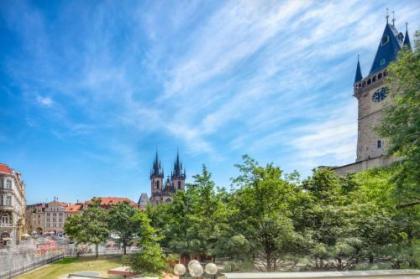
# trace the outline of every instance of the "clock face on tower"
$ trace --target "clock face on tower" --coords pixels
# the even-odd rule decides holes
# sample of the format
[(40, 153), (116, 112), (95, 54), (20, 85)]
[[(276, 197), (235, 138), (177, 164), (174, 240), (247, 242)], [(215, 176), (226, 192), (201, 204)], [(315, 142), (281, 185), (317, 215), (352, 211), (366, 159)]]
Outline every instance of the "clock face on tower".
[(388, 93), (387, 91), (388, 91), (386, 87), (383, 87), (377, 90), (376, 90), (372, 96), (372, 101), (375, 102), (380, 102), (386, 98)]

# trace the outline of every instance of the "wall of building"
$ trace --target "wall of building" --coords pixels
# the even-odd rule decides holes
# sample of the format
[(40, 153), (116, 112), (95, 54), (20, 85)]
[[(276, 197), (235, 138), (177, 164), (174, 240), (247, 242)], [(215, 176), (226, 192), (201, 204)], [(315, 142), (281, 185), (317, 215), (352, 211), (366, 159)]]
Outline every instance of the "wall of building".
[[(387, 143), (375, 130), (380, 124), (382, 122), (384, 110), (392, 101), (392, 95), (389, 91), (386, 98), (379, 102), (373, 102), (372, 97), (376, 91), (384, 87), (385, 87), (384, 80), (386, 71), (381, 72), (381, 79), (377, 80), (378, 74), (372, 76), (368, 76), (360, 82), (362, 84), (370, 80), (370, 84), (363, 87), (355, 87), (355, 95), (358, 100), (358, 130), (357, 153), (357, 161), (362, 161), (377, 157), (386, 154)], [(372, 77), (376, 77), (374, 83)], [(378, 146), (378, 141), (380, 142)]]
[(4, 244), (4, 240), (9, 238), (13, 239), (8, 243), (19, 243), (24, 233), (26, 233), (25, 226), (25, 209), (26, 205), (25, 198), (25, 191), (23, 182), (21, 179), (20, 174), (11, 169), (10, 172), (4, 172), (0, 173), (0, 245)]
[(369, 169), (380, 167), (387, 166), (398, 160), (395, 157), (381, 156), (376, 158), (375, 158), (357, 162), (350, 164), (333, 168), (334, 171), (339, 175), (343, 176), (349, 174), (358, 172), (363, 171)]

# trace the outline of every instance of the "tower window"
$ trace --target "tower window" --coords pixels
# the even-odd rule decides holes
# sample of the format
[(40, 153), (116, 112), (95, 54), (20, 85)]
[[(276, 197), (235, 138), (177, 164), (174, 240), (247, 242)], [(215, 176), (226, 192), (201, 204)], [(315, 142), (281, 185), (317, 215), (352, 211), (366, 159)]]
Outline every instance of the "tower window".
[(385, 64), (386, 61), (383, 57), (380, 61), (380, 64), (381, 66)]
[(178, 181), (178, 189), (181, 189), (181, 181)]
[(378, 140), (377, 143), (377, 148), (381, 148), (382, 147), (382, 143), (381, 140)]
[(156, 181), (156, 188), (159, 189), (160, 188), (160, 184), (159, 181)]
[(388, 37), (390, 36), (387, 35), (383, 36), (383, 37), (381, 41), (381, 45), (384, 45), (388, 43), (390, 38)]

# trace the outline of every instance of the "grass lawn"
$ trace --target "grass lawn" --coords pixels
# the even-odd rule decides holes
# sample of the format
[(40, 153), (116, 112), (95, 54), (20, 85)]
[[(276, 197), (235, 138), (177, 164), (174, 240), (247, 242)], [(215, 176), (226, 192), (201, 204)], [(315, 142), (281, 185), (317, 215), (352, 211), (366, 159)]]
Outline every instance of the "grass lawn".
[(100, 272), (101, 276), (106, 277), (108, 276), (107, 271), (112, 268), (123, 265), (121, 263), (121, 257), (100, 257), (97, 259), (89, 257), (84, 257), (82, 258), (64, 258), (64, 259), (19, 276), (15, 279), (54, 279), (65, 278), (64, 275), (71, 273), (85, 271), (93, 271)]

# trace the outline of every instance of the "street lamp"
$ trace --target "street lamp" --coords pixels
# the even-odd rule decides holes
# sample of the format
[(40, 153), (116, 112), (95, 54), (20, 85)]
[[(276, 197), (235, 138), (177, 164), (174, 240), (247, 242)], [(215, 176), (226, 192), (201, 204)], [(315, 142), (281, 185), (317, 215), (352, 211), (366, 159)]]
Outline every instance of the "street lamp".
[(218, 269), (216, 265), (213, 263), (209, 263), (205, 266), (204, 271), (202, 265), (199, 261), (195, 260), (191, 260), (188, 264), (188, 272), (187, 274), (187, 269), (184, 265), (179, 263), (174, 266), (174, 274), (180, 276), (180, 278), (196, 278), (200, 277), (204, 274), (205, 277), (216, 278), (216, 274), (218, 273)]

